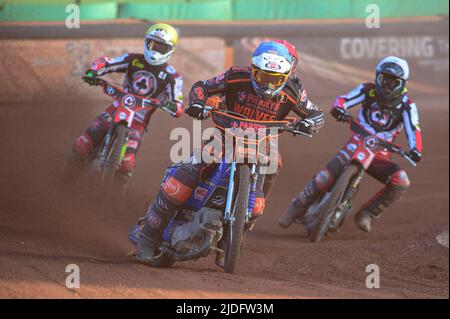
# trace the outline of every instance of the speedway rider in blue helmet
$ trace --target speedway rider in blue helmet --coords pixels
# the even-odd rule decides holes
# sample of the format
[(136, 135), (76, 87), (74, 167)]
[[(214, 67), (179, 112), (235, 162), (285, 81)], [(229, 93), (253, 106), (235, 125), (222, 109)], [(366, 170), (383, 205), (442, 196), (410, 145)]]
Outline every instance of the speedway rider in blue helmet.
[[(274, 42), (262, 42), (253, 53), (250, 67), (239, 67), (235, 66), (211, 79), (195, 82), (189, 94), (190, 101), (186, 113), (197, 119), (205, 119), (210, 115), (205, 108), (208, 99), (215, 97), (221, 98), (226, 109), (252, 120), (265, 121), (277, 121), (285, 119), (292, 110), (301, 118), (296, 123), (297, 130), (309, 133), (317, 130), (324, 124), (324, 113), (309, 101), (300, 80), (292, 75), (295, 64), (292, 56), (283, 44)], [(160, 245), (163, 230), (174, 213), (186, 203), (200, 181), (207, 178), (210, 173), (214, 170), (216, 163), (204, 163), (193, 155), (189, 162), (180, 165), (174, 175), (167, 179), (161, 186), (159, 193), (149, 207), (136, 246), (136, 256), (139, 261), (146, 263), (152, 262), (156, 250)], [(253, 216), (254, 220), (263, 213), (265, 202), (265, 190), (269, 189), (271, 183), (274, 179), (267, 175), (261, 175), (257, 191)], [(220, 267), (223, 262), (223, 256), (219, 252), (215, 261)], [(281, 160), (277, 153), (278, 166), (282, 165)]]

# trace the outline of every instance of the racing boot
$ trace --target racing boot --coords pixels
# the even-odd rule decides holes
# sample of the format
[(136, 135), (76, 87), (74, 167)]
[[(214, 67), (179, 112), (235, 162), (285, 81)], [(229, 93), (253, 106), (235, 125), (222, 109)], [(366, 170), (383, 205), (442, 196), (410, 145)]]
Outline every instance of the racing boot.
[(138, 261), (145, 263), (150, 263), (154, 260), (156, 251), (159, 247), (162, 240), (162, 233), (170, 218), (175, 211), (175, 207), (165, 198), (162, 192), (159, 192), (158, 196), (150, 206), (148, 210), (145, 218), (140, 219), (140, 224), (138, 231), (135, 230), (135, 239), (129, 238), (135, 245), (135, 255)]
[(303, 221), (304, 216), (308, 209), (311, 204), (321, 195), (327, 191), (329, 187), (333, 184), (334, 180), (328, 170), (323, 170), (307, 183), (305, 189), (292, 200), (287, 209), (278, 220), (278, 225), (282, 228), (287, 228), (296, 221), (300, 223)]
[(155, 253), (156, 248), (157, 250), (157, 246), (154, 240), (147, 236), (142, 232), (140, 232), (137, 237), (137, 242), (135, 248), (135, 255), (137, 260), (144, 263), (152, 263), (154, 259)]
[(371, 224), (372, 220), (377, 217), (372, 215), (369, 211), (364, 210), (360, 210), (356, 215), (355, 213), (354, 221), (357, 226), (362, 230), (366, 232), (370, 232), (371, 230)]
[(393, 174), (390, 183), (365, 204), (355, 216), (354, 219), (355, 224), (362, 230), (370, 233), (372, 220), (377, 219), (382, 215), (383, 207), (386, 208), (392, 205), (395, 201), (399, 200), (409, 187), (410, 183), (404, 171), (400, 171)]
[[(293, 223), (297, 220), (301, 221), (309, 206), (305, 203), (304, 203), (300, 200), (300, 196), (296, 196), (291, 202), (286, 210), (278, 220), (278, 225), (282, 228), (287, 228)], [(300, 193), (303, 194), (304, 192)]]

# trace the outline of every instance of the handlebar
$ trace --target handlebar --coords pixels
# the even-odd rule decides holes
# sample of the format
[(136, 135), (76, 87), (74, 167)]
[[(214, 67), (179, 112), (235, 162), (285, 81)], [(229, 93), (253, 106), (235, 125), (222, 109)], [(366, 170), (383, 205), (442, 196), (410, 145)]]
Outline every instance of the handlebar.
[[(305, 136), (310, 138), (314, 137), (310, 134), (300, 131), (296, 130), (294, 125), (293, 124), (289, 124), (284, 130), (285, 131), (293, 134), (294, 135), (300, 135)], [(217, 112), (217, 108), (210, 106), (205, 105), (204, 107), (203, 105), (203, 115), (206, 116), (208, 112)]]
[[(410, 163), (413, 167), (417, 167), (417, 163), (413, 161), (409, 155), (399, 146), (393, 143), (387, 141), (381, 140), (382, 141), (380, 144), (390, 151), (397, 154), (402, 157)], [(348, 123), (354, 122), (359, 123), (354, 117), (349, 114), (348, 114), (343, 122)]]
[(95, 80), (94, 85), (98, 86), (107, 84), (108, 82), (106, 80), (96, 77), (92, 78), (85, 76), (80, 77), (85, 81), (87, 82), (88, 80), (93, 79)]
[[(114, 98), (118, 98), (116, 91), (120, 92), (119, 97), (120, 94), (133, 96), (139, 104), (145, 107), (152, 106), (160, 108), (170, 113), (172, 112), (163, 106), (159, 100), (152, 98), (148, 98), (141, 96), (136, 95), (125, 91), (119, 87), (101, 78), (96, 77), (90, 78), (86, 76), (80, 77), (85, 81), (94, 79), (93, 85), (97, 86), (101, 86), (104, 88), (104, 92), (108, 95)], [(112, 91), (108, 91), (111, 87)]]
[(293, 134), (294, 135), (301, 135), (311, 138), (313, 137), (312, 134), (309, 134), (301, 131), (295, 130), (294, 126), (292, 124), (286, 128), (285, 131)]
[(400, 149), (395, 146), (394, 146), (390, 148), (393, 150), (391, 151), (393, 151), (404, 158), (405, 159), (414, 167), (418, 166), (417, 165), (417, 163), (411, 159), (411, 158), (404, 150)]

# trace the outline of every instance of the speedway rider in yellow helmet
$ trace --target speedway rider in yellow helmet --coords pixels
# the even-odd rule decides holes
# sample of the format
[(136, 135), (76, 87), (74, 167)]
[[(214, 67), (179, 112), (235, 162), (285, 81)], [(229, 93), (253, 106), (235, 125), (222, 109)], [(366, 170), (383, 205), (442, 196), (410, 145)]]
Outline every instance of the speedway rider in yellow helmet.
[[(182, 92), (183, 79), (172, 66), (166, 63), (173, 53), (178, 40), (178, 33), (171, 25), (159, 23), (150, 27), (145, 34), (144, 54), (140, 53), (127, 53), (115, 58), (101, 57), (95, 60), (91, 65), (83, 78), (88, 84), (93, 85), (97, 83), (96, 78), (112, 72), (125, 73), (123, 84), (125, 90), (133, 94), (150, 98), (158, 99), (165, 110), (175, 117), (179, 117), (184, 112)], [(112, 104), (94, 120), (86, 132), (75, 140), (72, 153), (68, 162), (70, 181), (74, 181), (90, 154), (102, 140), (113, 120), (117, 105)], [(127, 144), (126, 153), (117, 172), (125, 177), (130, 176), (135, 166), (136, 155), (142, 143), (143, 136), (151, 116), (156, 109), (149, 110), (143, 109), (138, 111), (131, 127), (130, 137)]]

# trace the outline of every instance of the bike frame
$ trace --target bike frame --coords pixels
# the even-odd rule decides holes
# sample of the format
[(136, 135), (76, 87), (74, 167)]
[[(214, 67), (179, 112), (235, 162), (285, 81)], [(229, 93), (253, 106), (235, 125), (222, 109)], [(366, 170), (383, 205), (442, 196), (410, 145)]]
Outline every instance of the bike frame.
[[(217, 167), (206, 181), (202, 181), (198, 184), (193, 193), (184, 206), (184, 208), (193, 211), (197, 211), (206, 206), (218, 187), (227, 189), (226, 198), (224, 205), (224, 221), (228, 222), (232, 224), (234, 220), (233, 204), (235, 199), (235, 192), (236, 188), (235, 184), (238, 165), (250, 165), (251, 180), (248, 192), (249, 192), (246, 216), (246, 223), (251, 216), (254, 207), (256, 195), (256, 185), (259, 174), (257, 169), (258, 165), (253, 163), (249, 164), (241, 164), (236, 163), (236, 153), (238, 152), (235, 146), (233, 160), (231, 163), (226, 163), (222, 160)], [(282, 127), (286, 127), (292, 121), (273, 121), (269, 122), (246, 120), (248, 119), (241, 118), (209, 108), (212, 113), (217, 115), (216, 119), (213, 115), (213, 120), (217, 127), (223, 131), (230, 127), (240, 127), (237, 123), (244, 122), (260, 125), (264, 124)], [(177, 164), (169, 169), (163, 181), (164, 182), (176, 172)], [(297, 131), (289, 131), (295, 134), (309, 135)], [(257, 141), (258, 144), (266, 140)], [(255, 144), (255, 141), (250, 142)]]
[(401, 146), (392, 142), (387, 141), (381, 138), (376, 135), (369, 132), (357, 121), (352, 118), (349, 118), (349, 123), (350, 129), (354, 134), (354, 139), (358, 144), (356, 149), (353, 154), (350, 162), (359, 164), (366, 171), (375, 158), (377, 152), (381, 150), (387, 151), (391, 153), (396, 153), (405, 158), (411, 165), (415, 167), (416, 163), (410, 159), (408, 155), (403, 151)]
[[(416, 166), (416, 163), (411, 160), (401, 148), (398, 144), (384, 140), (369, 132), (357, 121), (352, 118), (349, 118), (349, 123), (350, 129), (354, 134), (353, 139), (357, 144), (350, 161), (350, 165), (355, 165), (359, 168), (358, 172), (350, 181), (342, 201), (338, 206), (342, 208), (355, 198), (359, 185), (363, 178), (366, 171), (370, 166), (376, 157), (376, 153), (382, 150), (388, 151), (391, 153), (397, 153), (406, 159), (411, 165)], [(337, 216), (338, 220), (341, 216)]]
[[(150, 98), (145, 98), (126, 92), (122, 89), (101, 79), (97, 79), (99, 84), (103, 87), (104, 93), (114, 99), (113, 105), (116, 107), (113, 122), (104, 138), (99, 154), (100, 163), (104, 164), (108, 159), (109, 151), (114, 141), (113, 136), (118, 125), (126, 125), (129, 129), (133, 124), (137, 111), (140, 109), (144, 109), (151, 111), (160, 105), (158, 100)], [(126, 150), (126, 143), (122, 146), (121, 155), (122, 160)]]

